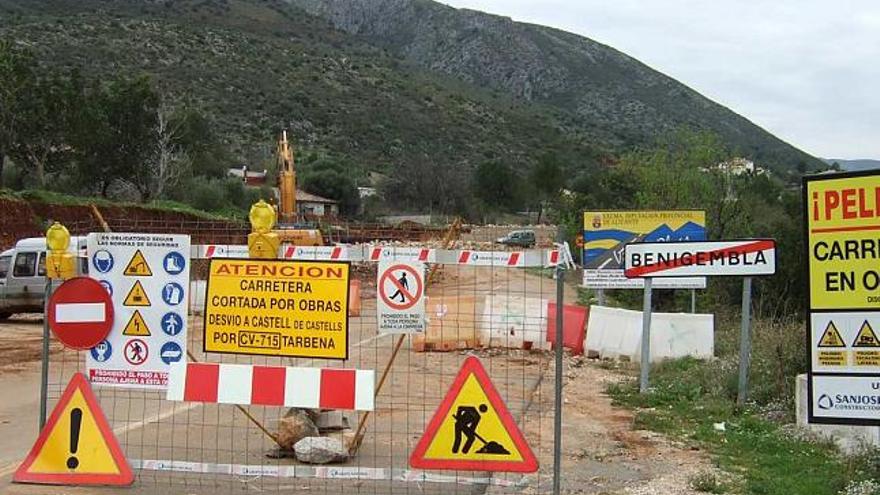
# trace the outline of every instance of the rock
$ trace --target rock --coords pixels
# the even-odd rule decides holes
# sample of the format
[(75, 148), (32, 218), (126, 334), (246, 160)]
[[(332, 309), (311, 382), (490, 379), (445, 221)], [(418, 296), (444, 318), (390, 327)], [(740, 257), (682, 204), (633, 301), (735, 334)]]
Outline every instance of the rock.
[(319, 432), (312, 415), (309, 411), (302, 409), (292, 408), (279, 420), (278, 433), (278, 443), (280, 448), (284, 450), (293, 450), (295, 446), (302, 438), (319, 436)]
[(322, 411), (315, 422), (320, 432), (341, 430), (349, 427), (349, 422), (341, 410)]
[(312, 464), (324, 464), (336, 462), (343, 462), (348, 459), (348, 454), (341, 441), (335, 438), (310, 436), (310, 437), (304, 438), (295, 444), (294, 449), (297, 460), (301, 462)]

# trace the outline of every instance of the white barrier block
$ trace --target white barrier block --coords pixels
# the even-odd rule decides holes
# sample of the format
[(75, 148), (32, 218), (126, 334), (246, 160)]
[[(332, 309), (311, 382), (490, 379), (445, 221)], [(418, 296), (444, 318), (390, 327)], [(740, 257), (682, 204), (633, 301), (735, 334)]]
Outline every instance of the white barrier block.
[(532, 342), (533, 348), (549, 349), (549, 345), (546, 341), (547, 315), (547, 299), (488, 294), (485, 300), (483, 315), (479, 323), (480, 339), (482, 344), (491, 347), (522, 348), (525, 342)]

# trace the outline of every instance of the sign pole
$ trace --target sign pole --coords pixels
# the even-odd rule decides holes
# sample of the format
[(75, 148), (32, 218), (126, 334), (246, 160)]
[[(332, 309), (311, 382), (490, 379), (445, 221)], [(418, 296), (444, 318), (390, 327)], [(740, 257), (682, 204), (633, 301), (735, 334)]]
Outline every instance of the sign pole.
[[(554, 426), (554, 456), (553, 479), (553, 493), (556, 495), (560, 494), (561, 488), (562, 417), (563, 397), (563, 340), (564, 293), (565, 264), (560, 261), (556, 266), (556, 311), (555, 358), (555, 403)], [(561, 244), (565, 236), (561, 228), (558, 237)]]
[(737, 400), (737, 406), (743, 406), (746, 400), (748, 387), (748, 375), (750, 364), (750, 333), (751, 311), (751, 293), (752, 281), (751, 277), (744, 277), (743, 282), (742, 305), (741, 339), (740, 346), (739, 381)]
[(644, 280), (643, 315), (643, 320), (641, 344), (640, 383), (639, 389), (640, 393), (644, 393), (648, 390), (649, 379), (650, 357), (650, 332), (652, 305), (652, 278), (647, 276)]
[(696, 289), (691, 289), (691, 309), (690, 313), (695, 315), (696, 311)]
[(598, 305), (603, 306), (604, 306), (606, 301), (605, 298), (605, 293), (604, 289), (597, 289), (596, 291), (597, 301)]
[(44, 306), (43, 331), (41, 363), (41, 377), (40, 400), (39, 427), (41, 432), (46, 423), (47, 415), (48, 381), (49, 363), (49, 341), (50, 337), (48, 315), (49, 300), (52, 294), (52, 285), (53, 283), (51, 278), (47, 278), (44, 294)]

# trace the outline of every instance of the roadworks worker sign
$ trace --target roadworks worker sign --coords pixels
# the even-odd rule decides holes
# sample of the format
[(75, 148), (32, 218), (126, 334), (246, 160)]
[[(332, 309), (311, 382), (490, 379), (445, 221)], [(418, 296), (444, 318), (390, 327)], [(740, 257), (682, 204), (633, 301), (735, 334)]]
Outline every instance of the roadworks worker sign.
[(426, 324), (425, 301), (425, 264), (418, 262), (409, 262), (403, 263), (387, 261), (380, 261), (377, 273), (377, 296), (378, 328), (380, 333), (416, 333), (425, 331)]
[(535, 472), (538, 468), (537, 460), (478, 358), (470, 356), (465, 361), (448, 392), (426, 428), (425, 432), (410, 456), (410, 466), (420, 469), (461, 470), (499, 472)]
[(810, 422), (840, 424), (880, 425), (880, 396), (876, 390), (880, 375), (880, 226), (880, 172), (870, 172), (826, 174), (805, 178), (803, 187), (806, 225), (806, 265), (809, 281), (808, 305), (810, 314), (807, 331), (810, 340), (809, 407)]
[(337, 359), (348, 359), (348, 289), (350, 277), (350, 266), (348, 262), (226, 259), (215, 258), (210, 261), (204, 324), (204, 351), (211, 352), (252, 355)]
[(84, 375), (76, 373), (68, 385), (30, 452), (13, 477), (14, 482), (61, 485), (131, 485), (134, 480), (133, 474), (105, 417)]

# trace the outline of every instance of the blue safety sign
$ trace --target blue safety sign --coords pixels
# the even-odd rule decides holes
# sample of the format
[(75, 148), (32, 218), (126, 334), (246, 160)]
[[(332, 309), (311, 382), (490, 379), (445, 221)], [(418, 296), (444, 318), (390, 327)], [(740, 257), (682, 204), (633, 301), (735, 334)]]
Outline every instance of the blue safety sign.
[(103, 249), (95, 252), (92, 258), (93, 265), (96, 270), (101, 273), (107, 273), (111, 271), (114, 265), (114, 259), (112, 255), (109, 251)]
[(162, 288), (162, 298), (167, 305), (176, 306), (182, 302), (184, 293), (183, 288), (181, 285), (175, 282), (169, 282)]
[(162, 347), (160, 351), (160, 359), (166, 364), (170, 364), (178, 362), (182, 359), (183, 353), (180, 346), (175, 342), (166, 342)]
[(99, 282), (107, 291), (112, 298), (113, 295), (113, 289), (112, 285), (109, 281), (105, 280), (100, 280)]
[(161, 327), (164, 333), (172, 337), (178, 335), (183, 328), (183, 321), (180, 315), (173, 312), (169, 312), (164, 314), (161, 320)]
[(112, 352), (112, 346), (107, 340), (103, 340), (92, 348), (90, 349), (90, 353), (93, 359), (98, 362), (105, 362), (111, 358)]
[(168, 274), (173, 275), (177, 275), (183, 272), (185, 268), (185, 259), (182, 254), (175, 251), (172, 251), (165, 255), (163, 262), (163, 267)]

